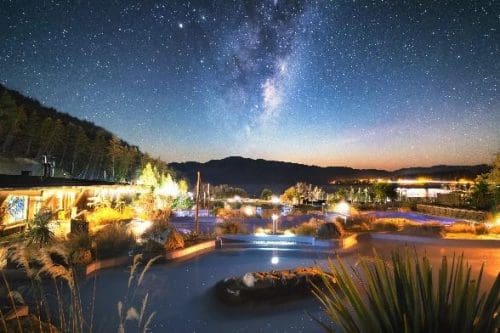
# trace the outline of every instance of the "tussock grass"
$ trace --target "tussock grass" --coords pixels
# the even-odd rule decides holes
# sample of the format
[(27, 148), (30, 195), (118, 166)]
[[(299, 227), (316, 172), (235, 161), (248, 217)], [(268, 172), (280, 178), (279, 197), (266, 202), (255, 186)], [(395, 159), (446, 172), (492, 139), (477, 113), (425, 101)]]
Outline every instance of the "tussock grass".
[(110, 224), (96, 233), (94, 238), (95, 250), (95, 256), (99, 259), (105, 259), (115, 257), (126, 254), (136, 242), (132, 234), (128, 231), (126, 227), (116, 224)]

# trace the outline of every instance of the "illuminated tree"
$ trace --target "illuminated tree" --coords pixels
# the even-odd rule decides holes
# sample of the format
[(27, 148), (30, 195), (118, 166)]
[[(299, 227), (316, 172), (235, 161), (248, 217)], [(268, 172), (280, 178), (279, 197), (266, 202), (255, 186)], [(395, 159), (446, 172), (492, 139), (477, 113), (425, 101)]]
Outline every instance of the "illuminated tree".
[(151, 164), (152, 163), (147, 163), (142, 172), (137, 182), (140, 185), (148, 186), (149, 187), (154, 188), (158, 187), (158, 180), (156, 176), (156, 174)]
[(183, 179), (182, 178), (179, 182), (179, 191), (181, 195), (186, 195), (189, 189), (187, 181)]
[(285, 202), (293, 203), (295, 201), (299, 199), (299, 194), (295, 186), (292, 186), (285, 190), (281, 198), (282, 201)]

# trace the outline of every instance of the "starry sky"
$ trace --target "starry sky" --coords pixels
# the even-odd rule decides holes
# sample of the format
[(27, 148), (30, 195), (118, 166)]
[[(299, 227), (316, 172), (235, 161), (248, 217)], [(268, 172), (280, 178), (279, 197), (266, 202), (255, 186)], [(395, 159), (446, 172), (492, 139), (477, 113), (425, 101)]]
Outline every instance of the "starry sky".
[(0, 5), (0, 82), (61, 111), (92, 121), (145, 151), (166, 161), (206, 160), (236, 155), (313, 164), (394, 169), (399, 167), (444, 164), (472, 164), (492, 161), (495, 153), (500, 151), (500, 34), (500, 5), (494, 1), (320, 1), (228, 1), (131, 1), (121, 0), (97, 1), (1, 0)]

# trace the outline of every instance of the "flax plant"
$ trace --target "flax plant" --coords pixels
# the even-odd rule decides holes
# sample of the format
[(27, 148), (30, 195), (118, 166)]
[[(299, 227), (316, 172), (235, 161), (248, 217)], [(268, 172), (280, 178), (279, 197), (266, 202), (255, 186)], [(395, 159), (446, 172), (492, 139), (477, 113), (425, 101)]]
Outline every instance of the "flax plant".
[(328, 266), (328, 274), (333, 274), (335, 282), (330, 279), (326, 272), (323, 279), (324, 287), (315, 286), (313, 292), (323, 305), (327, 315), (333, 323), (335, 327), (319, 322), (327, 331), (334, 332), (462, 332), (498, 332), (500, 328), (500, 272), (497, 276), (491, 288), (486, 292), (481, 292), (480, 288), (483, 272), (483, 264), (477, 276), (472, 276), (471, 267), (464, 259), (463, 255), (453, 257), (450, 264), (447, 258), (443, 257), (436, 273), (426, 255), (420, 257), (415, 253), (407, 250), (400, 252), (393, 252), (389, 260), (383, 260), (374, 250), (374, 258), (360, 258), (359, 267), (349, 270), (338, 256), (336, 262), (330, 260)]

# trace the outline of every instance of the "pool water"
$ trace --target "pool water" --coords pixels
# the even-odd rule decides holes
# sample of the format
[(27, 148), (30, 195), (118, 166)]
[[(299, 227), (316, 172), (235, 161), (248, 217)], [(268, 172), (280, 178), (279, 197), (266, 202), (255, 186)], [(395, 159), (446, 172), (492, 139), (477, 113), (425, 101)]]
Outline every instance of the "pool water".
[[(318, 301), (311, 296), (283, 303), (234, 306), (228, 306), (222, 303), (216, 298), (213, 288), (218, 281), (230, 276), (241, 276), (248, 272), (278, 269), (286, 269), (302, 266), (325, 265), (327, 256), (324, 252), (277, 249), (225, 249), (215, 251), (184, 261), (152, 266), (145, 277), (144, 284), (149, 290), (149, 309), (157, 311), (151, 327), (152, 332), (322, 332), (321, 328), (311, 317), (309, 313), (326, 321)], [(125, 267), (101, 271), (96, 278), (96, 331), (115, 331), (117, 327), (117, 303), (126, 294), (128, 274)], [(87, 295), (87, 301), (95, 279), (89, 279), (83, 287), (83, 294)], [(137, 295), (140, 300), (148, 290), (141, 288)], [(99, 316), (104, 313), (112, 315)]]
[[(282, 303), (268, 303), (239, 306), (227, 306), (217, 299), (214, 292), (214, 286), (219, 280), (232, 276), (241, 276), (248, 272), (288, 269), (300, 266), (326, 265), (328, 257), (336, 258), (334, 250), (270, 248), (222, 248), (186, 260), (153, 265), (147, 273), (142, 287), (137, 289), (136, 297), (139, 301), (135, 303), (137, 307), (145, 294), (149, 293), (148, 312), (157, 311), (151, 326), (151, 332), (323, 332), (319, 324), (312, 319), (311, 315), (329, 323), (319, 303), (313, 296)], [(478, 244), (474, 246), (431, 244), (411, 243), (407, 241), (381, 240), (366, 240), (347, 252), (341, 252), (342, 258), (347, 267), (355, 266), (360, 255), (372, 255), (374, 247), (378, 254), (386, 258), (390, 255), (391, 251), (400, 251), (404, 248), (426, 254), (434, 267), (438, 267), (442, 256), (451, 257), (463, 253), (472, 267), (472, 273), (477, 275), (482, 263), (486, 264), (483, 277), (482, 289), (491, 286), (498, 273), (500, 265), (500, 253), (496, 244), (485, 246)], [(123, 300), (127, 290), (128, 268), (122, 267), (99, 271), (95, 276), (88, 279), (80, 287), (83, 302), (86, 306), (86, 313), (90, 313), (92, 296), (95, 284), (94, 332), (112, 332), (118, 329), (117, 301)], [(137, 331), (132, 326), (125, 331)]]

